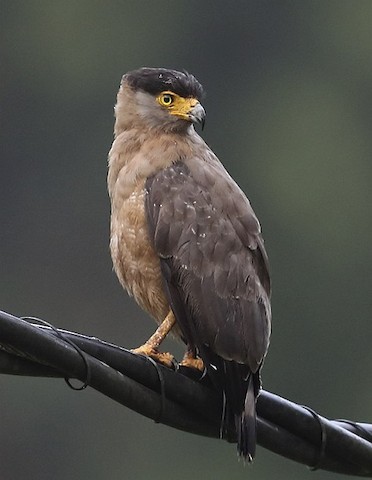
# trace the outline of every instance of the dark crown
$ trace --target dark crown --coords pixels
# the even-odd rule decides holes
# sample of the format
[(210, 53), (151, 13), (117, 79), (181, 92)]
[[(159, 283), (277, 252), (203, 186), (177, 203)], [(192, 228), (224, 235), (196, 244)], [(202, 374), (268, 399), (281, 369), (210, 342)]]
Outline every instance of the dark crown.
[(174, 70), (159, 68), (152, 68), (142, 67), (144, 68), (129, 72), (123, 76), (123, 81), (125, 81), (135, 90), (140, 89), (151, 94), (155, 95), (167, 90), (171, 91), (185, 98), (192, 97), (201, 100), (203, 96), (203, 87), (194, 76), (185, 71), (181, 72)]

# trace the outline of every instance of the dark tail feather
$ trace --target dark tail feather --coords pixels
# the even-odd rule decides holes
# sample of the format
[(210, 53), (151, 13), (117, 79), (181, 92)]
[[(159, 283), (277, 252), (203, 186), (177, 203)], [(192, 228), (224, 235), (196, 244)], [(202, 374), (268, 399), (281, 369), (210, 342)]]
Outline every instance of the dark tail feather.
[(256, 400), (254, 380), (254, 374), (250, 374), (248, 381), (248, 386), (244, 404), (244, 410), (239, 414), (235, 414), (235, 420), (237, 435), (237, 448), (239, 456), (250, 462), (252, 461), (255, 455), (256, 447)]
[[(259, 369), (254, 373), (250, 370), (249, 366), (232, 361), (226, 361), (205, 347), (199, 351), (207, 368), (210, 379), (217, 389), (222, 389), (224, 399), (221, 423), (220, 436), (230, 441), (237, 439), (237, 449), (239, 456), (250, 462), (253, 460), (256, 449), (256, 400), (260, 390), (261, 384)], [(211, 365), (215, 366), (213, 369)]]

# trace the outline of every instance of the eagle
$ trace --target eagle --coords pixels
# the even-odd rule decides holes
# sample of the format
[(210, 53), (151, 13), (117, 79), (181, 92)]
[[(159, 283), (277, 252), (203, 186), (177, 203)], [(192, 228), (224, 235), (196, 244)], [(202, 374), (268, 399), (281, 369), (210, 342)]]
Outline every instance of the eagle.
[(260, 371), (268, 349), (271, 330), (271, 286), (268, 263), (259, 222), (246, 196), (213, 152), (194, 129), (197, 124), (203, 127), (206, 113), (202, 105), (203, 87), (194, 76), (185, 71), (146, 67), (126, 73), (122, 78), (115, 108), (114, 140), (108, 156), (108, 188), (111, 204), (110, 248), (114, 269), (121, 284), (136, 301), (158, 324), (157, 330), (135, 353), (146, 355), (168, 366), (172, 365), (172, 354), (158, 351), (160, 344), (170, 332), (186, 344), (186, 352), (181, 365), (205, 371), (222, 396), (221, 432), (236, 431), (238, 454), (250, 462), (254, 458), (256, 446), (256, 401), (261, 388)]

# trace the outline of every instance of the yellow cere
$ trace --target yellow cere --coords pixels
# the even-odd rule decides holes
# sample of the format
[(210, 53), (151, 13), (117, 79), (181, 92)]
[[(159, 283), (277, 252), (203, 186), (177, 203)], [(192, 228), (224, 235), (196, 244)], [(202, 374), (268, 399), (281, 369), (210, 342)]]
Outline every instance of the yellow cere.
[(191, 97), (187, 98), (182, 97), (171, 91), (162, 91), (156, 98), (159, 104), (163, 107), (167, 108), (170, 114), (178, 116), (185, 119), (188, 119), (191, 110), (199, 103), (197, 99)]

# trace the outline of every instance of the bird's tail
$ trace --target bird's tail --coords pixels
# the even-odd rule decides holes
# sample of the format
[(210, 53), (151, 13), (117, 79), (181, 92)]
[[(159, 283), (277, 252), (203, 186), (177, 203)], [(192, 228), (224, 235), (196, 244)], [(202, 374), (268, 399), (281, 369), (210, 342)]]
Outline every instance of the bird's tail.
[(244, 403), (244, 408), (242, 412), (234, 414), (235, 420), (235, 424), (237, 435), (237, 449), (239, 456), (250, 462), (252, 461), (255, 455), (256, 447), (256, 399), (254, 381), (252, 372), (249, 376), (248, 381), (247, 390)]
[(254, 459), (256, 448), (256, 401), (260, 388), (260, 377), (259, 372), (254, 373), (245, 365), (241, 365), (234, 362), (224, 362), (225, 372), (225, 383), (224, 387), (226, 400), (225, 412), (223, 420), (223, 432), (230, 432), (232, 428), (236, 431), (237, 446), (237, 450), (240, 457), (249, 462)]
[(256, 400), (261, 387), (260, 372), (260, 368), (255, 372), (251, 371), (248, 365), (238, 363), (238, 362), (225, 360), (204, 347), (205, 348), (201, 351), (203, 360), (206, 365), (210, 379), (216, 388), (222, 391), (224, 401), (221, 420), (220, 437), (230, 441), (236, 441), (238, 454), (246, 461), (251, 462), (255, 456), (256, 446)]

